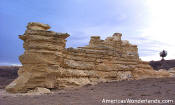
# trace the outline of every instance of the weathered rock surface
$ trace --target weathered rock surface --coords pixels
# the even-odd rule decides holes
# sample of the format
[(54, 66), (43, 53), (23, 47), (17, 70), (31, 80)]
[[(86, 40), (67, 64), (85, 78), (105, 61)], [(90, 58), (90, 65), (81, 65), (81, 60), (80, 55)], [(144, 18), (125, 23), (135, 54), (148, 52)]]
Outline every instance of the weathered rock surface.
[(126, 41), (121, 40), (122, 33), (114, 33), (113, 37), (108, 37), (104, 40), (101, 40), (99, 36), (92, 36), (88, 46), (83, 47), (73, 48), (65, 48), (66, 44), (66, 39), (70, 35), (66, 33), (58, 33), (51, 31), (47, 30), (51, 27), (45, 24), (37, 23), (29, 23), (25, 32), (24, 35), (21, 35), (18, 37), (24, 41), (24, 45), (25, 52), (19, 58), (23, 66), (20, 69), (18, 73), (19, 77), (5, 88), (9, 92), (26, 92), (37, 87), (50, 88), (58, 88), (75, 87), (82, 86), (88, 84), (95, 84), (99, 82), (127, 80), (137, 79), (150, 78), (169, 77), (171, 73), (163, 71), (155, 71), (149, 66), (148, 62), (144, 62), (139, 59), (137, 45), (133, 45)]

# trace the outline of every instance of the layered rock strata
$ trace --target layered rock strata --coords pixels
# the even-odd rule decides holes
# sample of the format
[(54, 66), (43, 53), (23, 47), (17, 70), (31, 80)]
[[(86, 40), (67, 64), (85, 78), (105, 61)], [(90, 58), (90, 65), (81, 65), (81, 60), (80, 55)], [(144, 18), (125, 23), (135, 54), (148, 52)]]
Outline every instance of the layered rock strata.
[(120, 33), (114, 33), (112, 37), (108, 37), (104, 40), (100, 40), (100, 36), (92, 36), (88, 45), (84, 47), (72, 48), (65, 48), (66, 44), (66, 39), (70, 35), (66, 33), (59, 33), (47, 30), (51, 27), (49, 25), (38, 23), (29, 23), (25, 32), (24, 35), (21, 35), (18, 37), (24, 41), (23, 45), (25, 50), (24, 54), (19, 57), (19, 59), (23, 66), (20, 69), (18, 73), (18, 78), (6, 87), (6, 90), (10, 92), (26, 92), (37, 87), (49, 88), (56, 88), (61, 89), (67, 87), (75, 87), (82, 86), (88, 84), (95, 84), (99, 82), (127, 80), (147, 78), (164, 77), (170, 76), (168, 72), (159, 72), (155, 71), (149, 66), (148, 62), (144, 62), (139, 59), (137, 45), (132, 45), (127, 41), (121, 40), (122, 34)]

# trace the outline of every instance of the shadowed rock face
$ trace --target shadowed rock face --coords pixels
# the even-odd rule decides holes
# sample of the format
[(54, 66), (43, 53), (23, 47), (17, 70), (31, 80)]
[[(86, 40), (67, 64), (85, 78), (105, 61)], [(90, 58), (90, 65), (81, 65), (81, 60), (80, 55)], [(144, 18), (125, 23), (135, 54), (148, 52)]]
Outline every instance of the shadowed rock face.
[(108, 37), (104, 40), (101, 40), (99, 36), (92, 36), (88, 46), (83, 47), (73, 48), (65, 48), (66, 43), (66, 39), (70, 35), (66, 33), (58, 33), (51, 31), (47, 30), (51, 27), (47, 25), (39, 23), (29, 23), (25, 32), (24, 35), (21, 35), (18, 37), (24, 41), (23, 45), (25, 50), (24, 54), (19, 57), (20, 60), (23, 66), (19, 69), (18, 73), (19, 77), (6, 87), (7, 92), (25, 92), (29, 90), (37, 87), (52, 88), (58, 88), (73, 87), (82, 86), (88, 84), (95, 84), (99, 82), (103, 82), (117, 80), (117, 81), (124, 80), (140, 79), (144, 78), (161, 77), (165, 77), (169, 76), (169, 72), (157, 72), (153, 70), (148, 64), (148, 62), (144, 62), (139, 59), (137, 46), (131, 44), (127, 41), (122, 41), (121, 39), (122, 33), (114, 33), (113, 37)]

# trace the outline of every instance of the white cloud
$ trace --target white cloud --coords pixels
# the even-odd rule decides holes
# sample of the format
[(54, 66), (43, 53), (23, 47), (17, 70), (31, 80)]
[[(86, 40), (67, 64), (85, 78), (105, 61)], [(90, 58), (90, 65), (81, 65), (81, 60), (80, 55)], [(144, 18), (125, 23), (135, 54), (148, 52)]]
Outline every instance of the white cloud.
[[(147, 4), (149, 11), (149, 19), (150, 19), (148, 24), (149, 24), (148, 26), (141, 30), (140, 30), (142, 34), (141, 33), (141, 37), (144, 37), (151, 41), (153, 41), (149, 43), (154, 43), (154, 41), (158, 41), (160, 42), (159, 44), (155, 46), (154, 44), (151, 46), (149, 46), (150, 48), (147, 47), (146, 49), (150, 49), (158, 51), (160, 51), (164, 49), (168, 51), (168, 56), (165, 58), (170, 59), (171, 59), (175, 58), (175, 48), (174, 50), (175, 42), (174, 44), (175, 38), (175, 28), (174, 30), (175, 24), (175, 11), (174, 13), (175, 8), (174, 3), (175, 5), (175, 0), (146, 0), (145, 4), (146, 3)], [(156, 60), (160, 59), (159, 55), (153, 54), (154, 55), (145, 56), (140, 57), (144, 60)]]
[(0, 66), (21, 66), (21, 64), (14, 63), (6, 62), (0, 62)]

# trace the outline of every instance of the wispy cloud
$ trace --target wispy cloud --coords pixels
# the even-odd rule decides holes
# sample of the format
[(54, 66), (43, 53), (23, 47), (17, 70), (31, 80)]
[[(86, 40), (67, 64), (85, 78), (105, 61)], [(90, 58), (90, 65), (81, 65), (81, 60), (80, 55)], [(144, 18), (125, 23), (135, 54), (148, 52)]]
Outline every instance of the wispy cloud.
[(132, 43), (138, 45), (139, 49), (139, 53), (140, 57), (144, 60), (154, 60), (159, 59), (158, 52), (164, 49), (168, 51), (167, 59), (175, 58), (174, 43), (174, 29), (175, 19), (174, 6), (175, 0), (111, 0), (62, 0), (64, 1), (56, 0), (50, 0), (52, 1), (44, 0), (17, 1), (13, 1), (3, 0), (0, 5), (0, 20), (2, 25), (0, 27), (2, 29), (0, 32), (0, 45), (6, 45), (4, 46), (0, 46), (1, 49), (0, 56), (1, 57), (0, 62), (19, 62), (17, 57), (23, 53), (22, 43), (23, 42), (19, 40), (17, 35), (21, 34), (25, 31), (25, 27), (27, 23), (32, 21), (37, 22), (47, 23), (52, 27), (51, 30), (58, 32), (68, 32), (71, 36), (67, 40), (67, 47), (75, 47), (87, 45), (91, 35), (99, 35), (103, 39), (111, 35), (115, 32), (119, 32), (123, 33), (123, 39), (128, 40)]

